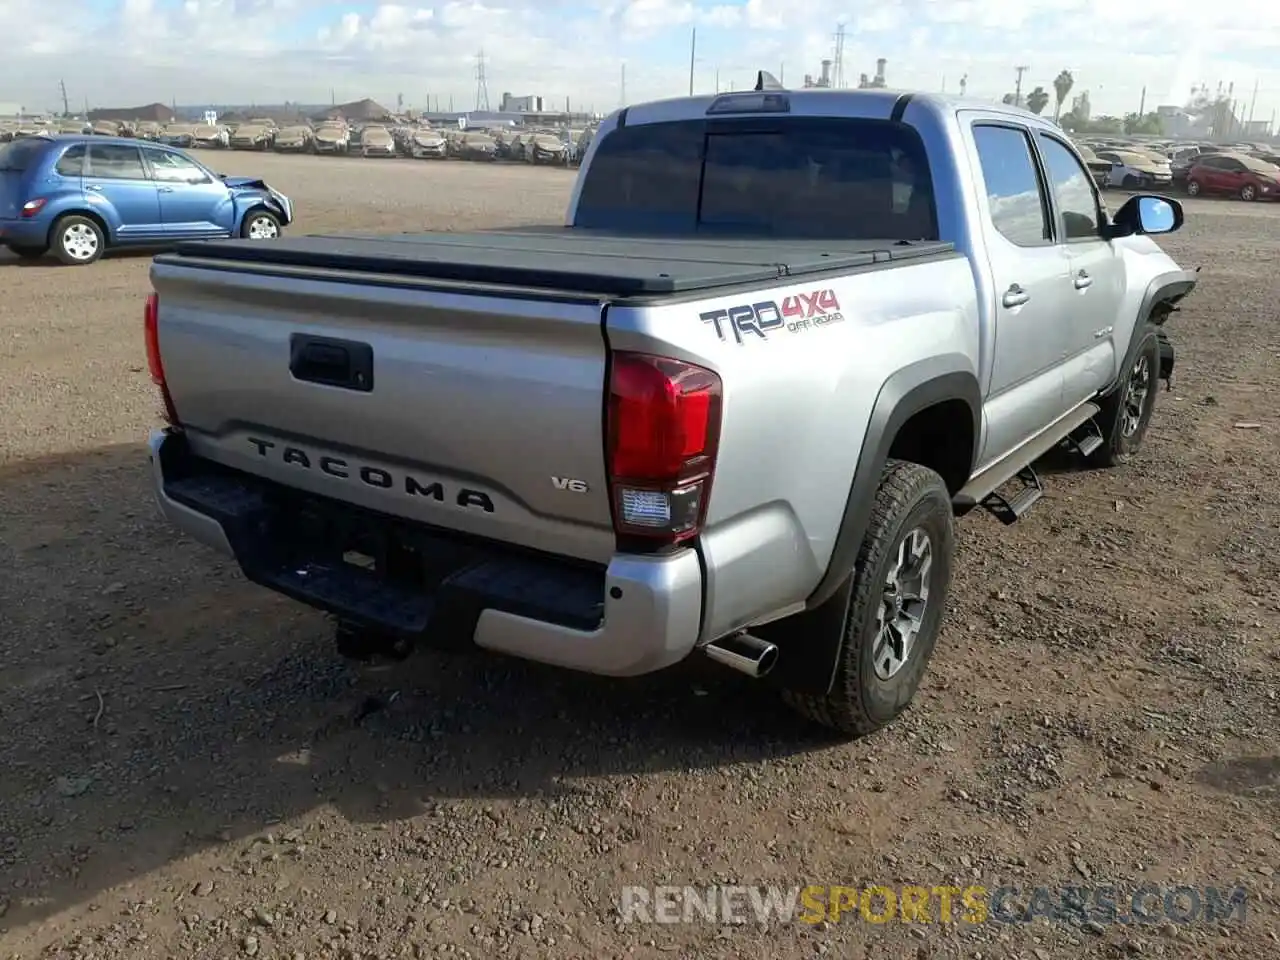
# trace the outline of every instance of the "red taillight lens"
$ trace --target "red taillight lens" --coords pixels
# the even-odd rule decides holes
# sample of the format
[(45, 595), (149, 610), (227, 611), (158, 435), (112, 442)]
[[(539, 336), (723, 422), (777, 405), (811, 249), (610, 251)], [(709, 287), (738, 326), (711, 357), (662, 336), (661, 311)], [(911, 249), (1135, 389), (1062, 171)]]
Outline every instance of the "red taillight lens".
[(674, 543), (697, 536), (704, 516), (718, 448), (721, 419), (722, 384), (717, 373), (674, 359), (621, 351), (613, 355), (610, 369), (607, 426), (608, 462), (616, 533)]
[(144, 314), (144, 336), (149, 370), (152, 381), (160, 389), (164, 419), (169, 423), (176, 426), (179, 422), (167, 386), (160, 350), (158, 334), (158, 294), (152, 293), (147, 296)]
[(35, 198), (25, 203), (21, 209), (21, 218), (30, 218), (34, 217), (44, 208), (47, 203), (46, 198)]

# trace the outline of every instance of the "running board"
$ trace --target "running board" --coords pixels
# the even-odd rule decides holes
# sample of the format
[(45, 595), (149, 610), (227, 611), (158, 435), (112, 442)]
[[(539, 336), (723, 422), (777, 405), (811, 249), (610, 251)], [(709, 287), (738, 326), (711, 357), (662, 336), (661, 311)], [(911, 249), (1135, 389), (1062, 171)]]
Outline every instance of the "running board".
[(1104, 440), (1101, 430), (1094, 419), (1090, 418), (1065, 439), (1065, 444), (1081, 456), (1086, 459), (1103, 446)]
[[(1021, 474), (1041, 457), (1066, 439), (1079, 428), (1100, 412), (1096, 403), (1089, 402), (1082, 405), (1048, 429), (1003, 459), (993, 464), (977, 475), (952, 499), (957, 513), (965, 513), (981, 505), (1003, 485)], [(1024, 491), (1014, 496), (1012, 500), (1027, 500), (1021, 512), (1025, 513), (1042, 492), (1037, 479), (1034, 483), (1026, 483)]]

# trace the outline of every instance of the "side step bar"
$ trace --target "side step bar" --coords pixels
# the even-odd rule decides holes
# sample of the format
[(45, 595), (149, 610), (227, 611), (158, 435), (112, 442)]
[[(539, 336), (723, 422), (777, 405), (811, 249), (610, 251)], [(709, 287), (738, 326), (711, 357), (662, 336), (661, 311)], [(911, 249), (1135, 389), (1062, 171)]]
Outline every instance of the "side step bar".
[[(1084, 404), (1002, 460), (993, 464), (974, 477), (952, 500), (956, 512), (963, 514), (979, 506), (990, 508), (1004, 523), (1012, 523), (1027, 512), (1043, 494), (1043, 487), (1031, 465), (1050, 450), (1069, 438), (1085, 424), (1091, 423), (1099, 408), (1094, 402)], [(997, 494), (998, 489), (1016, 477), (1022, 480), (1023, 488), (1008, 499)], [(1090, 454), (1101, 444), (1101, 436), (1089, 436), (1072, 444), (1083, 452), (1091, 440), (1097, 440), (1087, 449)]]

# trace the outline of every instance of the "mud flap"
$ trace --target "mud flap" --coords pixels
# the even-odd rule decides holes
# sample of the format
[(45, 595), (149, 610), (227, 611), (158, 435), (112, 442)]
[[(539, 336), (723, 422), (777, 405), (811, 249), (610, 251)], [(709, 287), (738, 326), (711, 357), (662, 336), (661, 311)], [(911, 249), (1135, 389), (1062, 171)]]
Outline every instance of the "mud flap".
[(1175, 361), (1175, 350), (1165, 331), (1162, 327), (1157, 334), (1160, 361), (1159, 378), (1164, 381), (1167, 391), (1172, 390), (1172, 378)]

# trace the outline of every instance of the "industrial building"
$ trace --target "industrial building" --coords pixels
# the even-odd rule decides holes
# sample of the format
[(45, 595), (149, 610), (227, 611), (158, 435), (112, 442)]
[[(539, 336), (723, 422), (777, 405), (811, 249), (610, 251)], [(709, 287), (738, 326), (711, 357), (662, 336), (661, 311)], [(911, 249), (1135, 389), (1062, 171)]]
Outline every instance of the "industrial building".
[(504, 92), (501, 97), (499, 112), (506, 113), (512, 112), (523, 113), (542, 113), (545, 109), (542, 96), (532, 95), (516, 97), (508, 92)]
[(90, 110), (88, 116), (89, 122), (106, 121), (123, 121), (169, 123), (174, 121), (176, 117), (175, 111), (168, 106), (157, 102), (143, 106), (127, 108), (106, 108)]

